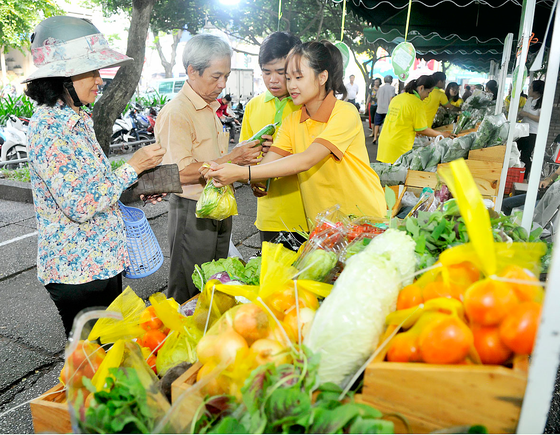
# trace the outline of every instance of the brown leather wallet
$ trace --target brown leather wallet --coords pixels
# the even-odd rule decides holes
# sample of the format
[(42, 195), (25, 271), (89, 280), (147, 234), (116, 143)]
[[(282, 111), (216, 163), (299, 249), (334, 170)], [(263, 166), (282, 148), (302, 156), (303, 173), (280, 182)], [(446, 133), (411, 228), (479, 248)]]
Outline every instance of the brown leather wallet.
[(164, 193), (182, 193), (182, 187), (180, 181), (179, 169), (177, 164), (165, 164), (145, 171), (140, 174), (137, 183), (131, 186), (132, 192), (134, 196), (145, 195), (145, 196)]

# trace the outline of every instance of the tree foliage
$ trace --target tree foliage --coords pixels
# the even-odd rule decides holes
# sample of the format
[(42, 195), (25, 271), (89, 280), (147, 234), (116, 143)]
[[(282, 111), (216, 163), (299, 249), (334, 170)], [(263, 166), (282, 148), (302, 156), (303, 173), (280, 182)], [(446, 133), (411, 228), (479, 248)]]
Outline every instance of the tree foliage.
[[(304, 41), (321, 40), (325, 39), (334, 42), (341, 39), (343, 10), (342, 3), (331, 0), (282, 0), (282, 17), (278, 20), (278, 0), (242, 0), (233, 8), (221, 7), (212, 3), (209, 13), (209, 18), (218, 28), (231, 35), (237, 35), (249, 43), (260, 45), (261, 41), (269, 34), (278, 30), (289, 31), (297, 35)], [(362, 31), (369, 24), (356, 15), (346, 14), (342, 41), (346, 43), (355, 57), (360, 54), (364, 54), (375, 61), (377, 50), (380, 46), (386, 48), (381, 44), (372, 44), (366, 41)], [(360, 68), (367, 84), (368, 72), (366, 66), (356, 62)]]
[(30, 43), (30, 36), (36, 24), (49, 16), (61, 14), (63, 12), (50, 0), (0, 0), (0, 47), (6, 51), (10, 48), (14, 48), (23, 50), (29, 47)]

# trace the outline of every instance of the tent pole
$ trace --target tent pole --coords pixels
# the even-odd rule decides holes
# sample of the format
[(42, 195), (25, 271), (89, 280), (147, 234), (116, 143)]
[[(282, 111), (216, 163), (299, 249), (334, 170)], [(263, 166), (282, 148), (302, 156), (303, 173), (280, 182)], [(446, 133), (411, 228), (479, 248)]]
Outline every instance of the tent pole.
[(511, 54), (513, 38), (513, 33), (509, 33), (506, 37), (504, 45), (504, 49), (500, 66), (501, 66), (499, 75), (498, 80), (498, 94), (496, 102), (496, 106), (495, 115), (502, 113), (503, 107), (504, 98), (505, 90), (505, 86)]
[(523, 78), (525, 69), (525, 65), (528, 53), (529, 42), (533, 23), (536, 0), (524, 0), (523, 5), (524, 14), (522, 12), (523, 22), (521, 23), (520, 34), (518, 39), (522, 44), (521, 54), (517, 56), (516, 66), (513, 72), (517, 71), (518, 78), (512, 93), (508, 117), (509, 124), (510, 126), (506, 146), (506, 150), (500, 180), (498, 195), (496, 199), (495, 210), (501, 212), (503, 198), (509, 165), (510, 155), (513, 141), (514, 127), (517, 118), (519, 101), (524, 82)]
[(542, 168), (553, 107), (558, 75), (558, 71), (560, 66), (560, 14), (556, 11), (551, 44), (544, 91), (542, 98), (542, 105), (533, 157), (532, 170), (530, 174), (522, 221), (522, 225), (529, 233), (532, 225), (533, 216), (540, 180), (541, 170)]
[[(551, 402), (554, 392), (555, 384), (560, 358), (560, 333), (560, 317), (557, 312), (560, 305), (560, 292), (557, 285), (560, 279), (560, 232), (556, 232), (555, 247), (553, 254), (542, 313), (541, 321), (529, 371), (528, 381), (520, 416), (517, 433), (544, 433)], [(531, 224), (544, 153), (551, 115), (560, 62), (560, 14), (556, 11), (550, 52), (536, 143), (533, 169), (530, 175), (528, 191), (522, 223), (523, 227), (528, 228)]]

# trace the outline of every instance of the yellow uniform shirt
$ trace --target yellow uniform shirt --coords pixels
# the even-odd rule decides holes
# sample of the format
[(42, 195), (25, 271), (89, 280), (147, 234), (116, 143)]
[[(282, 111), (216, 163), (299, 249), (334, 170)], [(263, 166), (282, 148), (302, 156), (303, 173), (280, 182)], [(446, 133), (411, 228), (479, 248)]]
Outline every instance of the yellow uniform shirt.
[(424, 108), (426, 115), (426, 119), (429, 127), (431, 128), (435, 116), (437, 112), (440, 105), (445, 105), (449, 102), (444, 90), (437, 87), (435, 87), (430, 93), (427, 98), (423, 99)]
[(393, 98), (390, 103), (389, 108), (378, 141), (377, 161), (388, 163), (393, 163), (403, 154), (412, 149), (415, 137), (417, 131), (425, 130), (428, 126), (425, 114), (425, 108), (420, 97), (416, 94), (411, 94), (405, 92)]
[(450, 104), (453, 106), (460, 108), (462, 106), (463, 102), (464, 101), (460, 98), (456, 101), (454, 101), (450, 100)]
[[(258, 198), (256, 226), (260, 231), (281, 231), (308, 230), (307, 219), (305, 214), (297, 175), (270, 180), (268, 195)], [(272, 95), (268, 90), (266, 92), (250, 100), (245, 109), (240, 137), (240, 141), (247, 140), (266, 125), (283, 120), (288, 115), (299, 109), (299, 106), (295, 105), (290, 96), (280, 100)]]
[(339, 203), (342, 213), (380, 217), (386, 216), (386, 203), (378, 176), (371, 168), (368, 154), (365, 144), (364, 129), (359, 115), (354, 105), (336, 99), (331, 91), (325, 99), (316, 114), (310, 118), (305, 107), (285, 118), (271, 151), (275, 152), (283, 156), (303, 152), (313, 143), (319, 143), (331, 151), (330, 155), (307, 171), (298, 174), (303, 201), (306, 213), (309, 218), (315, 220), (317, 214)]

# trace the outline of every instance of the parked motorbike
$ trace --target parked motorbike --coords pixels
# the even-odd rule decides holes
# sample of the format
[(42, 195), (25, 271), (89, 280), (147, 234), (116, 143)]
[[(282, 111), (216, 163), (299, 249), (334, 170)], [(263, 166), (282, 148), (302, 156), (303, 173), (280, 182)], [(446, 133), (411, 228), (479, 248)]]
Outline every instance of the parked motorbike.
[[(0, 128), (0, 162), (7, 162), (13, 160), (27, 159), (27, 127), (29, 120), (25, 118), (19, 118), (14, 115), (10, 115), (4, 128)], [(22, 163), (7, 164), (1, 166), (11, 170), (25, 166), (26, 163)]]
[(140, 120), (138, 116), (139, 109), (132, 104), (129, 109), (124, 115), (117, 118), (113, 127), (113, 132), (111, 142), (111, 150), (119, 152), (128, 152), (136, 150), (147, 143), (138, 144), (137, 141), (148, 141), (153, 139), (153, 135), (147, 132), (147, 131), (144, 127), (149, 126), (149, 121)]

